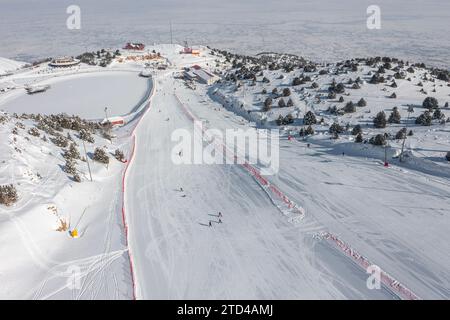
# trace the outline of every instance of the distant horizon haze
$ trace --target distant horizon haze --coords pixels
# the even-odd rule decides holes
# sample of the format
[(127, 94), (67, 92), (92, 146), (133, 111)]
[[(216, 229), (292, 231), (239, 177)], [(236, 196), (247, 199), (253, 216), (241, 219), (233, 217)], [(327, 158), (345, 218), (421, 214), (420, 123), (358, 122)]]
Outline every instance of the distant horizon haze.
[[(65, 55), (76, 55), (86, 51), (94, 51), (104, 48), (121, 48), (127, 41), (137, 41), (147, 43), (171, 43), (170, 24), (172, 22), (173, 42), (181, 44), (185, 41), (194, 45), (207, 45), (244, 54), (254, 54), (265, 51), (271, 51), (296, 54), (315, 61), (331, 62), (355, 57), (386, 56), (448, 68), (450, 64), (450, 0), (398, 0), (394, 1), (382, 0), (375, 1), (359, 0), (286, 0), (282, 1), (268, 0), (261, 1), (253, 0), (241, 1), (195, 0), (191, 1), (169, 0), (132, 0), (128, 1), (108, 0), (0, 0), (0, 56), (28, 62), (42, 58)], [(374, 4), (381, 8), (381, 30), (370, 30), (366, 28), (367, 7)], [(81, 9), (81, 30), (69, 30), (66, 26), (67, 15), (66, 10), (69, 5), (78, 5)]]

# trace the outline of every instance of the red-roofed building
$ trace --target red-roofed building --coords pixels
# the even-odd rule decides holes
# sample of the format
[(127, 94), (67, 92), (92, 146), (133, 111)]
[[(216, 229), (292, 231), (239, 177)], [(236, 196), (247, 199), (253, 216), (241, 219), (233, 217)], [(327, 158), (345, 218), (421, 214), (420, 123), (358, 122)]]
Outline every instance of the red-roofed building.
[(145, 45), (141, 43), (134, 43), (128, 42), (123, 49), (130, 50), (137, 50), (141, 51), (145, 49)]

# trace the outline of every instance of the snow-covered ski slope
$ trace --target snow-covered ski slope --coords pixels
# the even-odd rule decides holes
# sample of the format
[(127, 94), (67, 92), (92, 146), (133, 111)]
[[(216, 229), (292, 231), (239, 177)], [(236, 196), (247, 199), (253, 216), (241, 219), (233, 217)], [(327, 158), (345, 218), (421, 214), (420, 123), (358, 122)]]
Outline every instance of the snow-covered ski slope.
[[(313, 237), (323, 231), (332, 232), (422, 298), (449, 298), (449, 261), (447, 250), (449, 224), (448, 217), (450, 186), (445, 179), (394, 166), (386, 168), (376, 159), (343, 156), (330, 148), (313, 144), (310, 149), (301, 141), (282, 140), (280, 147), (280, 173), (269, 178), (291, 199), (306, 210), (306, 218), (294, 224), (276, 207), (268, 195), (248, 173), (238, 166), (174, 165), (171, 160), (174, 144), (170, 139), (171, 132), (180, 127), (193, 131), (193, 124), (181, 106), (180, 101), (198, 118), (204, 120), (208, 127), (222, 129), (252, 127), (250, 123), (212, 101), (203, 89), (189, 90), (181, 80), (174, 80), (170, 73), (157, 76), (157, 89), (150, 110), (136, 131), (137, 141), (136, 157), (130, 169), (126, 206), (130, 224), (130, 249), (133, 254), (138, 298), (393, 298), (391, 292), (366, 289), (366, 273), (325, 241)], [(175, 60), (172, 64), (178, 69), (190, 62)], [(219, 210), (224, 214), (222, 225), (215, 223)], [(213, 227), (207, 227), (210, 219)]]
[[(136, 131), (136, 154), (129, 170), (126, 198), (126, 213), (129, 224), (129, 243), (134, 265), (137, 299), (194, 298), (214, 299), (241, 298), (297, 298), (373, 298), (378, 299), (395, 298), (387, 289), (371, 291), (366, 288), (366, 274), (349, 260), (322, 241), (313, 240), (313, 234), (323, 229), (314, 219), (306, 219), (299, 224), (291, 224), (251, 176), (239, 166), (175, 165), (171, 160), (174, 145), (171, 139), (171, 132), (181, 127), (193, 132), (193, 122), (186, 116), (174, 94), (174, 81), (170, 76), (156, 79), (157, 88), (149, 111), (142, 120)], [(219, 210), (223, 214), (222, 223), (217, 223)], [(208, 226), (210, 220), (213, 227)]]
[[(312, 218), (323, 228), (338, 235), (360, 252), (423, 298), (449, 298), (450, 277), (448, 247), (450, 223), (448, 219), (450, 184), (447, 179), (423, 174), (419, 171), (409, 170), (394, 166), (386, 169), (379, 160), (364, 158), (343, 156), (331, 148), (313, 144), (308, 149), (305, 142), (283, 139), (280, 143), (280, 170), (277, 175), (269, 178), (293, 200), (304, 207), (308, 218)], [(248, 128), (251, 124), (210, 100), (207, 95), (187, 89), (180, 83), (176, 88), (177, 94), (184, 96), (184, 100), (198, 117), (208, 122), (209, 127), (222, 129), (231, 128)]]

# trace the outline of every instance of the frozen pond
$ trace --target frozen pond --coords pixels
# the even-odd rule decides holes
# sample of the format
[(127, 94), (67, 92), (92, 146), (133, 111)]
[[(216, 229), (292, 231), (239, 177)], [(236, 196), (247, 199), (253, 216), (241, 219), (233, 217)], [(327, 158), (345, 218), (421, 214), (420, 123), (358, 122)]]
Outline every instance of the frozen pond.
[(28, 95), (23, 90), (23, 94), (17, 95), (13, 98), (7, 100), (0, 105), (0, 110), (4, 110), (11, 113), (15, 112), (19, 114), (24, 113), (31, 113), (54, 114), (61, 113), (74, 114), (87, 119), (103, 119), (105, 116), (104, 108), (108, 107), (108, 116), (123, 115), (129, 113), (147, 94), (151, 87), (148, 79), (139, 77), (137, 73), (114, 71), (112, 72), (105, 72), (71, 76), (61, 79), (50, 80), (42, 83), (48, 83), (52, 86), (47, 92)]

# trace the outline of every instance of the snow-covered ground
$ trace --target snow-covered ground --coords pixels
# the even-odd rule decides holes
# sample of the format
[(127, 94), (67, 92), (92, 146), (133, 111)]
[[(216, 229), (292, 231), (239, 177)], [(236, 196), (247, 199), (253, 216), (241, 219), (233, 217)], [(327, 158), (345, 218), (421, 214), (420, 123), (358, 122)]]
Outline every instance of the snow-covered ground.
[[(138, 299), (271, 299), (281, 298), (302, 299), (324, 298), (341, 299), (390, 299), (394, 296), (384, 289), (379, 291), (370, 291), (365, 286), (365, 273), (323, 243), (314, 241), (312, 235), (321, 228), (314, 220), (308, 218), (299, 225), (293, 225), (285, 219), (253, 178), (239, 166), (177, 165), (169, 160), (175, 152), (170, 133), (181, 127), (193, 132), (193, 124), (180, 107), (173, 90), (174, 83), (171, 77), (157, 81), (157, 88), (150, 111), (142, 120), (137, 130), (137, 152), (128, 177), (128, 189), (126, 201), (130, 227), (130, 247), (134, 261)], [(219, 224), (219, 211), (223, 216)], [(176, 86), (177, 92), (183, 88)], [(207, 226), (210, 220), (213, 227)]]
[[(309, 149), (304, 141), (290, 141), (283, 139), (280, 145), (280, 173), (268, 179), (277, 184), (292, 199), (305, 208), (308, 218), (317, 223), (315, 231), (327, 230), (339, 235), (356, 249), (406, 285), (423, 298), (448, 298), (450, 282), (448, 264), (448, 231), (450, 227), (448, 218), (450, 185), (446, 178), (425, 175), (418, 171), (398, 167), (384, 168), (381, 161), (372, 158), (344, 156), (332, 146), (323, 146), (310, 141), (312, 145)], [(235, 115), (219, 105), (212, 105), (191, 92), (185, 98), (199, 118), (208, 120), (209, 126), (213, 128), (242, 128), (246, 126)], [(181, 85), (176, 90), (184, 90)]]
[[(357, 70), (344, 69), (339, 71), (344, 62), (323, 65), (318, 63), (314, 72), (304, 72), (303, 68), (289, 72), (278, 70), (264, 70), (257, 74), (256, 81), (250, 80), (225, 81), (209, 89), (208, 96), (246, 119), (266, 127), (276, 126), (275, 121), (281, 116), (292, 115), (293, 123), (280, 128), (294, 135), (302, 128), (306, 129), (303, 119), (307, 112), (313, 112), (317, 119), (318, 124), (314, 125), (315, 135), (307, 138), (322, 145), (333, 147), (336, 153), (345, 152), (354, 156), (384, 158), (384, 150), (365, 144), (354, 144), (355, 136), (350, 133), (357, 124), (361, 127), (363, 138), (368, 141), (377, 134), (389, 134), (390, 161), (392, 156), (398, 156), (402, 146), (402, 139), (395, 138), (399, 130), (406, 127), (408, 132), (412, 130), (412, 135), (407, 137), (405, 147), (410, 153), (410, 159), (416, 169), (421, 168), (429, 173), (442, 171), (441, 175), (450, 176), (445, 154), (449, 151), (450, 138), (449, 134), (450, 112), (448, 105), (450, 98), (450, 87), (447, 81), (436, 79), (428, 69), (399, 64), (392, 62), (392, 68), (382, 74), (386, 79), (385, 83), (373, 84), (369, 82), (383, 62), (368, 67), (364, 62), (355, 62)], [(428, 110), (421, 105), (427, 96), (437, 99), (441, 114), (440, 119), (433, 119), (431, 127), (415, 124), (415, 119)], [(385, 112), (387, 120), (396, 106), (400, 116), (399, 123), (388, 123), (385, 128), (373, 128), (373, 120), (379, 111)], [(329, 127), (336, 122), (344, 128), (343, 133), (338, 139), (330, 141)], [(345, 91), (332, 98), (328, 97), (330, 87), (333, 81), (337, 84), (343, 84)], [(348, 103), (353, 103), (356, 107), (353, 112), (343, 112)], [(264, 111), (264, 105), (267, 98), (272, 98), (270, 111)], [(304, 83), (294, 86), (294, 79), (307, 79)], [(356, 106), (361, 99), (365, 101), (366, 106)], [(288, 96), (283, 96), (283, 90), (289, 90)], [(399, 73), (403, 73), (402, 78), (395, 78)], [(279, 107), (280, 100), (284, 102), (285, 106)], [(293, 102), (292, 106), (287, 105), (289, 99)], [(390, 98), (393, 93), (397, 98)], [(357, 87), (353, 85), (359, 80)], [(237, 70), (233, 68), (231, 74)], [(338, 112), (331, 112), (333, 108)]]
[[(113, 155), (116, 149), (123, 150), (126, 161), (130, 154), (130, 131), (134, 123), (132, 115), (141, 110), (152, 89), (152, 80), (139, 78), (137, 69), (125, 67), (115, 70), (83, 66), (66, 70), (53, 70), (44, 65), (17, 72), (5, 78), (2, 83), (14, 83), (10, 90), (0, 96), (2, 103), (1, 109), (7, 109), (10, 113), (0, 113), (0, 185), (13, 184), (17, 190), (19, 201), (10, 207), (0, 206), (1, 253), (0, 274), (0, 298), (33, 299), (132, 299), (134, 295), (122, 214), (122, 176), (125, 164), (116, 160)], [(113, 130), (112, 142), (102, 137), (101, 130), (93, 135), (95, 142), (85, 142), (93, 181), (91, 183), (87, 161), (77, 160), (75, 166), (81, 182), (76, 182), (72, 175), (65, 172), (64, 148), (59, 147), (53, 143), (52, 138), (59, 134), (64, 137), (69, 134), (79, 153), (84, 157), (84, 148), (77, 130), (64, 129), (60, 132), (44, 131), (35, 120), (27, 116), (13, 117), (12, 112), (51, 114), (64, 112), (90, 119), (104, 118), (103, 103), (107, 103), (109, 116), (117, 114), (130, 114), (127, 118), (131, 121), (127, 127)], [(23, 88), (25, 84), (39, 85), (50, 84), (51, 88), (48, 92), (27, 96)], [(107, 166), (91, 159), (95, 148), (104, 148), (111, 161)], [(70, 230), (77, 229), (79, 236), (75, 239), (70, 237), (67, 231), (57, 231), (65, 222)]]
[[(274, 206), (271, 211), (257, 194), (265, 194), (248, 174), (236, 167), (204, 166), (174, 166), (168, 159), (174, 151), (170, 148), (169, 135), (176, 128), (192, 129), (192, 125), (177, 105), (178, 101), (170, 94), (175, 92), (197, 117), (206, 121), (209, 127), (224, 130), (228, 128), (250, 128), (254, 126), (210, 99), (203, 85), (198, 85), (195, 91), (188, 89), (181, 80), (174, 81), (166, 76), (157, 82), (157, 89), (150, 112), (145, 116), (137, 132), (137, 157), (131, 168), (127, 206), (127, 211), (130, 218), (130, 248), (134, 255), (137, 285), (137, 296), (143, 298), (186, 298), (241, 297), (238, 292), (246, 292), (242, 297), (263, 298), (273, 297), (296, 298), (320, 297), (347, 298), (356, 296), (371, 298), (374, 292), (364, 291), (365, 276), (350, 279), (348, 273), (355, 275), (351, 262), (344, 259), (343, 266), (333, 260), (335, 252), (318, 240), (313, 240), (313, 235), (325, 231), (333, 232), (423, 298), (448, 298), (449, 276), (447, 249), (449, 224), (447, 216), (449, 184), (440, 176), (428, 176), (415, 168), (411, 170), (395, 166), (385, 169), (377, 158), (343, 156), (336, 145), (324, 146), (318, 144), (306, 149), (306, 143), (283, 140), (280, 147), (281, 171), (270, 179), (307, 212), (307, 218), (294, 226)], [(258, 251), (275, 238), (277, 251), (292, 252), (292, 247), (301, 246), (302, 256), (279, 255), (271, 253), (270, 248)], [(296, 277), (279, 266), (271, 268), (274, 254), (278, 263), (297, 266), (311, 281)], [(276, 290), (276, 281), (294, 281), (294, 286), (285, 285), (282, 293)], [(224, 224), (215, 224), (217, 211), (225, 212)], [(295, 242), (287, 241), (291, 233), (295, 234)], [(148, 146), (154, 136), (163, 137)], [(214, 222), (211, 229), (205, 226), (210, 219)], [(259, 290), (261, 282), (265, 284), (265, 290)], [(241, 248), (239, 242), (245, 239), (245, 246)], [(217, 287), (225, 290), (216, 295)], [(319, 266), (327, 266), (325, 274)], [(335, 278), (326, 278), (327, 271)], [(257, 238), (262, 228), (264, 236)], [(308, 291), (308, 284), (316, 289)]]
[[(198, 298), (386, 299), (398, 298), (384, 286), (379, 291), (366, 288), (367, 273), (319, 236), (322, 232), (332, 232), (422, 298), (448, 299), (450, 287), (449, 235), (450, 187), (442, 152), (448, 147), (448, 124), (433, 123), (430, 127), (413, 126), (414, 136), (407, 139), (413, 161), (400, 163), (394, 159), (390, 167), (384, 168), (379, 155), (382, 148), (352, 142), (350, 133), (343, 133), (338, 140), (330, 140), (327, 132), (329, 122), (369, 123), (377, 110), (391, 110), (395, 102), (405, 120), (405, 104), (414, 103), (418, 116), (423, 96), (414, 85), (422, 75), (416, 72), (413, 83), (398, 79), (397, 100), (386, 98), (383, 85), (366, 84), (345, 98), (346, 102), (364, 96), (368, 105), (355, 113), (336, 116), (327, 113), (329, 101), (310, 105), (316, 91), (325, 91), (331, 75), (317, 78), (319, 87), (314, 91), (307, 87), (302, 94), (293, 89), (295, 107), (280, 111), (297, 112), (299, 117), (283, 133), (291, 132), (295, 138), (289, 141), (284, 134), (280, 142), (280, 171), (266, 178), (306, 212), (303, 219), (291, 219), (266, 189), (240, 165), (175, 165), (171, 159), (177, 154), (170, 135), (181, 127), (192, 133), (193, 124), (187, 112), (204, 121), (206, 127), (222, 130), (238, 128), (254, 130), (260, 123), (250, 122), (249, 113), (219, 102), (217, 91), (228, 101), (244, 99), (244, 93), (234, 90), (225, 82), (212, 88), (197, 83), (191, 90), (182, 79), (176, 79), (183, 67), (195, 64), (227, 72), (231, 66), (220, 64), (224, 60), (203, 47), (200, 57), (179, 54), (180, 45), (155, 45), (147, 48), (159, 52), (170, 64), (168, 71), (154, 70), (152, 83), (136, 78), (144, 63), (114, 63), (106, 69), (82, 66), (68, 71), (53, 71), (44, 66), (17, 73), (2, 81), (15, 83), (18, 87), (2, 94), (7, 97), (23, 90), (23, 84), (53, 81), (51, 89), (63, 102), (63, 92), (74, 83), (80, 84), (77, 92), (93, 101), (98, 82), (91, 79), (121, 78), (120, 88), (136, 85), (136, 81), (154, 85), (149, 111), (145, 102), (135, 108), (142, 96), (127, 89), (112, 93), (120, 103), (120, 113), (134, 112), (127, 119), (133, 120), (122, 128), (113, 130), (115, 137), (111, 142), (96, 134), (94, 143), (87, 143), (88, 152), (103, 146), (110, 155), (110, 166), (91, 161), (94, 182), (88, 182), (87, 164), (81, 161), (76, 164), (83, 182), (77, 184), (63, 170), (62, 149), (27, 132), (36, 124), (30, 119), (16, 119), (10, 115), (0, 127), (0, 185), (13, 183), (19, 191), (19, 202), (9, 207), (0, 206), (0, 256), (8, 258), (0, 261), (0, 298), (30, 298), (109, 299)], [(324, 124), (314, 126), (317, 134), (304, 140), (297, 135), (306, 106), (324, 118)], [(245, 84), (245, 107), (255, 114), (260, 112), (261, 86), (259, 80), (254, 88)], [(111, 155), (116, 148), (123, 149), (130, 166), (126, 174), (124, 217), (129, 229), (125, 232), (122, 218), (122, 175), (126, 166)], [(74, 239), (56, 229), (61, 218), (77, 224), (82, 237)], [(46, 94), (25, 97), (20, 93), (18, 98), (9, 100), (19, 109), (29, 104), (25, 98), (39, 102)], [(266, 74), (271, 80), (270, 88), (286, 88), (291, 78), (278, 79), (276, 72)], [(68, 113), (81, 113), (88, 119), (103, 117), (96, 108), (85, 107)], [(437, 98), (442, 106), (449, 93), (443, 82), (435, 82)], [(82, 145), (77, 132), (63, 130), (64, 135), (70, 132), (81, 153)], [(362, 128), (366, 137), (381, 131), (370, 126)], [(357, 74), (336, 75), (336, 81), (343, 81)], [(80, 286), (67, 286), (68, 280), (79, 280)], [(392, 125), (385, 130), (399, 131), (400, 125)], [(434, 86), (424, 81), (425, 89), (430, 92)], [(45, 114), (45, 104), (42, 100), (39, 104)], [(56, 103), (49, 98), (49, 109)], [(80, 100), (73, 94), (68, 100)], [(134, 159), (129, 159), (134, 146)]]
[[(108, 167), (89, 159), (94, 181), (90, 183), (87, 162), (77, 161), (76, 169), (81, 178), (81, 183), (75, 182), (70, 175), (64, 172), (65, 161), (62, 155), (63, 150), (50, 141), (51, 136), (41, 131), (39, 138), (28, 133), (35, 123), (29, 120), (9, 118), (0, 127), (0, 185), (14, 183), (18, 193), (19, 201), (11, 207), (0, 206), (0, 234), (1, 241), (0, 252), (2, 259), (0, 266), (0, 298), (29, 299), (130, 299), (133, 295), (130, 285), (130, 275), (124, 267), (128, 264), (128, 258), (120, 212), (121, 208), (121, 183), (120, 174), (124, 165), (112, 157)], [(87, 153), (91, 155), (96, 147), (105, 147), (108, 153), (118, 148), (126, 150), (128, 143), (128, 138), (118, 138), (112, 143), (96, 135), (94, 144), (86, 143)], [(80, 237), (76, 239), (70, 237), (67, 231), (57, 232), (63, 221), (70, 225), (70, 230), (77, 229)], [(73, 130), (64, 130), (63, 134), (70, 133), (78, 151), (83, 154), (83, 145)], [(23, 129), (19, 128), (17, 134), (11, 133), (17, 122), (24, 124)], [(48, 141), (42, 140), (45, 135)]]
[(13, 71), (15, 71), (21, 68), (26, 65), (26, 63), (20, 62), (14, 60), (3, 58), (0, 57), (0, 76), (7, 74)]

